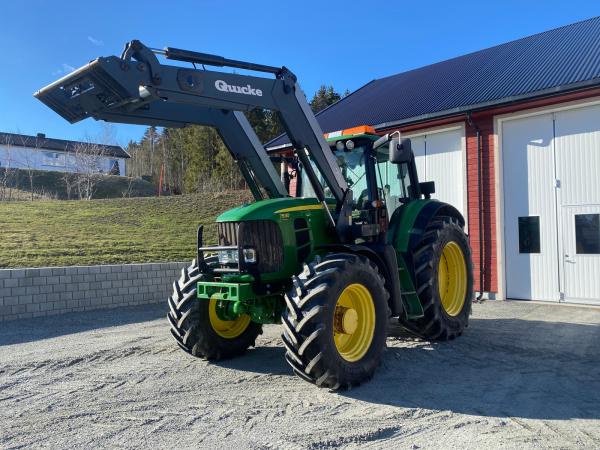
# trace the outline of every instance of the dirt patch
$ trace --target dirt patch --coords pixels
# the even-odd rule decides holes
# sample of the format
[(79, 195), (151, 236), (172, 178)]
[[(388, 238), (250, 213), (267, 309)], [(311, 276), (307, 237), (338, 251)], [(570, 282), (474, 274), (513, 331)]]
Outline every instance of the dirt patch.
[(0, 334), (0, 447), (131, 447), (284, 448), (370, 447), (374, 448), (573, 447), (599, 448), (600, 444), (600, 310), (513, 302), (489, 302), (476, 306), (466, 335), (450, 343), (431, 343), (412, 338), (394, 326), (382, 366), (371, 382), (346, 393), (329, 393), (295, 378), (286, 364), (277, 326), (267, 326), (256, 347), (241, 358), (214, 365), (189, 357), (177, 348), (169, 335), (162, 305), (88, 313), (2, 324)]

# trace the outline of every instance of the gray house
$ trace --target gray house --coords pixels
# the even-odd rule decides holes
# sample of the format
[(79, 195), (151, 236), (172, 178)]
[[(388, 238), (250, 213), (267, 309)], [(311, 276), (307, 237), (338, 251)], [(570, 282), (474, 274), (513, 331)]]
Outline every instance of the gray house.
[(10, 133), (0, 133), (0, 167), (5, 168), (28, 169), (80, 173), (87, 173), (92, 172), (125, 176), (126, 172), (126, 160), (131, 157), (122, 147), (118, 146), (49, 138), (40, 133), (34, 136)]

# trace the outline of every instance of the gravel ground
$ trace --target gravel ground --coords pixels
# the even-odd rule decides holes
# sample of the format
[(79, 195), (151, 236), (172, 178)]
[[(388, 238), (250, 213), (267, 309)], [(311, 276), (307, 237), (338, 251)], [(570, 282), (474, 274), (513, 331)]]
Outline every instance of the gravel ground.
[(431, 343), (412, 338), (393, 328), (382, 366), (371, 382), (346, 393), (329, 393), (293, 377), (285, 362), (276, 326), (267, 326), (255, 349), (235, 360), (211, 365), (182, 353), (170, 338), (162, 305), (95, 312), (0, 324), (0, 448), (39, 447), (63, 448), (120, 447), (189, 448), (325, 448), (331, 446), (385, 448), (535, 448), (600, 448), (600, 309), (519, 302), (489, 302), (475, 306), (470, 326), (463, 337), (448, 343)]

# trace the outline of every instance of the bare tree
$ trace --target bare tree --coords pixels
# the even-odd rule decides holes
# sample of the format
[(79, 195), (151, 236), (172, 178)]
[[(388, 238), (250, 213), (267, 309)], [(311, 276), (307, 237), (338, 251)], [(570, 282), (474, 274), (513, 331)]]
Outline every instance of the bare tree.
[(20, 144), (22, 148), (21, 157), (21, 163), (25, 171), (26, 171), (29, 183), (30, 199), (33, 201), (35, 197), (34, 188), (34, 184), (36, 165), (36, 157), (39, 151), (43, 146), (43, 138), (36, 137), (33, 143), (25, 136), (19, 134)]
[(17, 173), (13, 166), (12, 142), (11, 137), (7, 137), (7, 140), (5, 141), (3, 150), (4, 156), (4, 163), (0, 173), (0, 200), (11, 200), (12, 198), (13, 185), (18, 182), (16, 175)]
[(75, 172), (77, 175), (75, 186), (80, 199), (88, 200), (92, 199), (96, 191), (97, 185), (104, 175), (105, 163), (106, 157), (109, 156), (106, 150), (107, 145), (115, 144), (115, 130), (112, 124), (105, 123), (99, 136), (95, 139), (87, 137), (84, 141), (75, 146), (72, 157), (73, 165), (71, 172)]
[(71, 200), (73, 192), (77, 185), (78, 181), (78, 173), (70, 171), (69, 168), (65, 167), (65, 170), (62, 174), (61, 178), (64, 184), (68, 200)]
[(105, 154), (104, 145), (87, 142), (80, 142), (74, 149), (74, 161), (75, 165), (74, 169), (77, 174), (77, 180), (76, 184), (78, 195), (80, 200), (88, 200), (92, 199), (99, 181), (102, 176), (103, 169), (102, 164)]
[(131, 197), (132, 189), (133, 189), (133, 185), (135, 182), (136, 178), (132, 176), (128, 176), (130, 177), (127, 177), (127, 185), (126, 189), (122, 191), (122, 197), (124, 198), (128, 197), (127, 198)]

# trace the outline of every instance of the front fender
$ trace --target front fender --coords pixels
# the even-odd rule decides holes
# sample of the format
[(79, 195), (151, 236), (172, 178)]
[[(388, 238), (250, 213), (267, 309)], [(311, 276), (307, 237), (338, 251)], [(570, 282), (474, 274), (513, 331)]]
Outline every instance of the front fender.
[(393, 316), (400, 316), (404, 308), (402, 302), (400, 281), (398, 275), (398, 267), (397, 254), (394, 248), (388, 244), (374, 243), (369, 243), (365, 244), (331, 244), (319, 246), (317, 250), (324, 250), (328, 252), (341, 252), (357, 254), (366, 257), (370, 260), (377, 266), (379, 271), (383, 276), (385, 280), (385, 286), (390, 295), (388, 303)]

